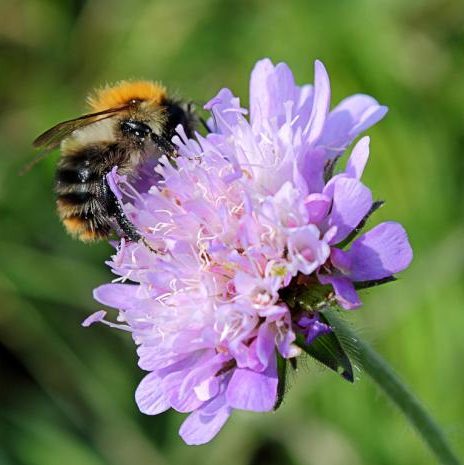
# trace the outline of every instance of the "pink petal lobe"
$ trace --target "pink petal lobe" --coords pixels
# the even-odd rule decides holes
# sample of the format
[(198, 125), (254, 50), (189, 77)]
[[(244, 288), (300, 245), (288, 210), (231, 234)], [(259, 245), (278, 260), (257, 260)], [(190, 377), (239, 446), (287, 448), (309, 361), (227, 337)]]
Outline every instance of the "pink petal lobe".
[(252, 71), (250, 79), (249, 100), (250, 98), (250, 119), (253, 126), (260, 127), (262, 121), (267, 118), (270, 112), (270, 101), (271, 97), (267, 86), (267, 81), (274, 70), (274, 66), (270, 59), (266, 58), (265, 59), (258, 61)]
[(305, 200), (305, 204), (307, 211), (309, 215), (309, 222), (314, 224), (318, 224), (324, 219), (328, 212), (330, 208), (332, 202), (330, 198), (326, 195), (317, 193), (313, 193), (308, 196)]
[(407, 234), (403, 227), (398, 223), (394, 222), (385, 222), (375, 227), (354, 241), (348, 253), (351, 259), (351, 279), (354, 281), (360, 281), (377, 280), (390, 276), (403, 270), (408, 267), (412, 260), (412, 250), (408, 240)]
[(232, 410), (226, 401), (224, 393), (211, 401), (203, 407), (191, 413), (181, 426), (179, 433), (183, 440), (189, 445), (200, 445), (209, 442), (223, 427), (230, 415)]
[(197, 396), (193, 389), (181, 393), (181, 387), (186, 375), (184, 371), (168, 374), (161, 382), (162, 391), (167, 393), (171, 407), (179, 412), (185, 413), (187, 412), (191, 412), (200, 407), (204, 403)]
[(125, 309), (132, 308), (134, 304), (134, 300), (136, 299), (136, 294), (139, 290), (139, 286), (128, 284), (111, 283), (109, 284), (102, 285), (94, 289), (93, 296), (99, 302), (110, 307), (118, 309)]
[(261, 412), (272, 410), (276, 400), (278, 379), (276, 369), (276, 364), (274, 359), (265, 371), (260, 373), (252, 371), (248, 369), (236, 369), (233, 374), (228, 386), (226, 393), (227, 402), (233, 408)]
[(369, 157), (369, 148), (370, 138), (366, 136), (359, 140), (353, 149), (349, 159), (346, 166), (345, 173), (349, 176), (357, 179), (361, 178)]
[(285, 118), (285, 105), (290, 101), (292, 106), (296, 105), (296, 100), (299, 98), (300, 90), (295, 84), (292, 72), (286, 63), (278, 63), (275, 67), (269, 59), (263, 59), (256, 64), (252, 72), (250, 80), (250, 119), (253, 129), (258, 133), (264, 123), (275, 118), (279, 128), (283, 123)]
[(333, 191), (333, 200), (332, 209), (328, 219), (328, 227), (337, 226), (337, 233), (330, 243), (336, 244), (346, 238), (355, 228), (369, 211), (372, 204), (372, 195), (370, 190), (355, 178), (351, 178), (341, 175), (334, 178), (329, 182), (324, 190), (325, 194), (329, 195), (328, 192)]
[(256, 350), (257, 356), (263, 367), (267, 366), (275, 348), (275, 336), (269, 325), (270, 324), (263, 323), (260, 327), (258, 331), (257, 341), (256, 346)]
[(384, 117), (387, 112), (387, 108), (381, 105), (373, 98), (367, 95), (361, 94), (356, 94), (342, 100), (328, 115), (323, 135), (321, 138), (320, 144), (328, 147), (332, 156), (342, 152), (359, 134), (378, 122)]
[(161, 381), (159, 377), (156, 373), (150, 373), (145, 376), (136, 389), (135, 396), (136, 402), (141, 412), (150, 415), (156, 415), (170, 409), (170, 404), (161, 388)]
[(306, 129), (308, 131), (307, 140), (308, 145), (313, 144), (321, 135), (323, 131), (330, 104), (330, 83), (328, 75), (323, 63), (316, 59), (314, 67), (315, 76), (314, 79), (314, 96), (313, 105), (308, 125)]

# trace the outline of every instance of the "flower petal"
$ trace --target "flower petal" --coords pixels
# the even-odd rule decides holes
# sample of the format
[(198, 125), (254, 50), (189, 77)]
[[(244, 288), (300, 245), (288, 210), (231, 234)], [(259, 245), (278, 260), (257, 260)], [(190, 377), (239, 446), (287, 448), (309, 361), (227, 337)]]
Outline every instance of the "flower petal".
[(305, 128), (306, 140), (309, 145), (313, 144), (321, 135), (323, 131), (330, 104), (330, 83), (328, 75), (323, 63), (316, 59), (314, 66), (314, 71), (315, 75), (314, 80), (314, 97), (312, 109), (309, 121), (307, 127)]
[(199, 399), (193, 389), (181, 391), (182, 384), (187, 375), (186, 371), (181, 371), (172, 373), (163, 378), (161, 382), (162, 391), (167, 393), (170, 406), (179, 412), (190, 412), (200, 407), (203, 403), (203, 401)]
[(349, 278), (343, 277), (339, 277), (327, 275), (319, 275), (319, 281), (323, 284), (331, 284), (333, 287), (335, 292), (335, 296), (340, 305), (345, 309), (349, 310), (359, 308), (362, 304), (362, 303), (356, 291), (352, 282)]
[(275, 358), (271, 360), (267, 369), (261, 373), (254, 372), (248, 369), (236, 369), (233, 374), (228, 386), (226, 393), (227, 402), (233, 408), (260, 412), (272, 410), (276, 400), (278, 379), (277, 374)]
[(309, 192), (315, 192), (317, 193), (322, 191), (324, 187), (324, 168), (327, 162), (326, 151), (321, 148), (310, 149), (303, 157), (301, 157), (299, 169), (307, 184)]
[(257, 132), (259, 132), (264, 121), (276, 118), (278, 127), (282, 125), (285, 119), (285, 103), (290, 101), (296, 103), (296, 99), (299, 98), (300, 90), (295, 84), (293, 75), (289, 67), (284, 63), (278, 63), (275, 67), (269, 59), (264, 59), (257, 62), (251, 74), (250, 83), (250, 119), (253, 129)]
[(127, 284), (121, 284), (113, 283), (99, 286), (98, 288), (94, 289), (93, 296), (99, 302), (110, 307), (118, 309), (128, 309), (133, 307), (136, 294), (139, 290), (139, 286)]
[(305, 339), (307, 344), (311, 344), (316, 338), (324, 334), (331, 333), (332, 329), (329, 325), (325, 323), (320, 320), (319, 316), (317, 314), (311, 317), (304, 316), (298, 321), (298, 325), (304, 329)]
[(357, 179), (361, 178), (369, 157), (369, 148), (370, 138), (367, 136), (359, 140), (353, 149), (349, 159), (346, 166), (345, 173), (349, 176)]
[(290, 267), (294, 272), (299, 271), (306, 275), (310, 275), (312, 272), (326, 261), (330, 253), (330, 249), (326, 242), (320, 240), (320, 231), (315, 225), (311, 224), (301, 227), (289, 229), (288, 236), (288, 254), (290, 262)]
[(285, 358), (291, 358), (296, 356), (301, 353), (301, 349), (293, 343), (296, 339), (296, 335), (292, 328), (292, 323), (290, 313), (288, 311), (283, 321), (284, 325), (278, 324), (278, 328), (276, 332), (276, 346), (280, 354)]
[(199, 400), (203, 401), (207, 401), (216, 396), (219, 390), (219, 381), (217, 377), (213, 377), (203, 381), (194, 388), (195, 393)]
[(333, 265), (334, 266), (345, 275), (349, 275), (351, 270), (351, 258), (349, 254), (344, 250), (333, 247), (331, 250), (330, 260)]
[(367, 95), (361, 94), (355, 94), (343, 100), (332, 110), (328, 116), (323, 135), (320, 139), (319, 144), (327, 147), (332, 157), (342, 152), (359, 134), (375, 124), (384, 117), (388, 110), (386, 106), (381, 106), (375, 99)]
[(270, 113), (270, 109), (272, 96), (268, 89), (267, 84), (269, 77), (274, 72), (274, 66), (271, 60), (266, 58), (257, 62), (252, 71), (250, 78), (249, 100), (250, 102), (250, 120), (253, 127), (258, 129), (261, 127), (262, 121), (266, 119)]
[(156, 415), (170, 409), (170, 404), (167, 398), (165, 397), (164, 392), (161, 388), (161, 381), (158, 375), (152, 372), (145, 376), (138, 386), (135, 393), (135, 400), (141, 412), (150, 415)]
[(275, 346), (275, 335), (271, 328), (269, 324), (265, 322), (259, 328), (257, 337), (256, 342), (256, 353), (259, 360), (263, 367), (267, 367), (270, 359), (274, 352)]
[(318, 224), (324, 219), (328, 212), (332, 203), (331, 198), (323, 194), (313, 193), (308, 196), (305, 200), (305, 204), (307, 211), (309, 215), (309, 223)]
[(231, 128), (243, 121), (243, 115), (247, 113), (244, 109), (240, 107), (240, 102), (239, 98), (234, 96), (232, 92), (226, 88), (222, 88), (216, 96), (204, 105), (204, 108), (211, 111), (214, 116), (213, 120), (215, 124), (214, 132), (227, 135), (232, 132)]
[(364, 281), (381, 279), (390, 276), (403, 270), (409, 266), (413, 256), (411, 247), (408, 240), (407, 233), (401, 225), (395, 222), (385, 222), (375, 227), (354, 241), (348, 253), (351, 259), (351, 274), (350, 276), (353, 281)]
[(106, 180), (112, 192), (116, 197), (118, 201), (122, 201), (123, 200), (123, 196), (121, 191), (118, 185), (118, 183), (121, 177), (117, 174), (117, 166), (114, 166), (110, 172), (106, 175)]
[(203, 363), (196, 367), (191, 369), (186, 375), (184, 372), (184, 378), (180, 388), (180, 395), (185, 395), (185, 394), (193, 391), (200, 401), (204, 401), (208, 400), (215, 396), (218, 392), (219, 386), (218, 380), (215, 375), (221, 368), (225, 360), (222, 355), (215, 355), (210, 360), (206, 359)]
[(333, 226), (337, 226), (337, 231), (330, 244), (337, 244), (347, 237), (352, 230), (358, 225), (371, 208), (372, 202), (372, 195), (370, 190), (355, 178), (349, 178), (340, 174), (334, 178), (327, 185), (323, 193), (329, 196), (332, 192), (333, 198), (332, 210), (328, 218), (327, 229)]
[(208, 443), (220, 431), (229, 417), (232, 410), (228, 405), (224, 394), (218, 396), (201, 408), (190, 414), (180, 427), (179, 433), (183, 440), (189, 445), (198, 445)]

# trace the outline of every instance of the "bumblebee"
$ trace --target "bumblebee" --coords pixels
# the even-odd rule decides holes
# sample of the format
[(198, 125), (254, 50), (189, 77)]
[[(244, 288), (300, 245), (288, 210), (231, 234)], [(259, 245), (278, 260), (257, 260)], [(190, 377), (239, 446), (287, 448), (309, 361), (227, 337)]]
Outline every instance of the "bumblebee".
[(56, 170), (55, 189), (58, 214), (68, 232), (82, 241), (91, 241), (107, 238), (113, 230), (133, 241), (141, 240), (140, 234), (124, 213), (121, 205), (109, 186), (106, 177), (113, 167), (117, 166), (118, 174), (126, 175), (129, 180), (136, 178), (139, 170), (147, 162), (158, 159), (163, 153), (174, 158), (175, 151), (171, 141), (177, 125), (181, 124), (189, 137), (193, 135), (196, 121), (192, 106), (168, 97), (166, 89), (157, 83), (146, 81), (123, 81), (95, 92), (87, 99), (91, 109), (90, 113), (58, 124), (40, 135), (33, 143), (35, 147), (47, 152), (61, 146), (61, 156)]

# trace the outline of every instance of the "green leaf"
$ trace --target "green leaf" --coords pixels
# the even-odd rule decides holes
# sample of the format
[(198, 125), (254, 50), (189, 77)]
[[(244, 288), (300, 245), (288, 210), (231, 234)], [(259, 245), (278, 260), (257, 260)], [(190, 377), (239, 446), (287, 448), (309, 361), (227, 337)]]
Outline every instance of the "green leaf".
[[(325, 366), (338, 373), (346, 380), (353, 383), (354, 379), (353, 367), (349, 358), (334, 331), (318, 336), (312, 343), (307, 344), (302, 335), (297, 336), (296, 344), (309, 355)], [(330, 324), (321, 313), (320, 319)]]

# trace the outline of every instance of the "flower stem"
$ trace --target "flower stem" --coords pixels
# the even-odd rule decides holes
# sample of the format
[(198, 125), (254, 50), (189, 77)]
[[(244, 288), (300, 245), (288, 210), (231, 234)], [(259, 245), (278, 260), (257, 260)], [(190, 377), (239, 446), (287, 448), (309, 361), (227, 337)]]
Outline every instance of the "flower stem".
[(325, 310), (324, 314), (332, 326), (334, 331), (342, 342), (347, 340), (349, 345), (354, 346), (358, 359), (364, 370), (380, 388), (396, 405), (403, 413), (407, 419), (416, 429), (425, 442), (443, 465), (462, 465), (452, 450), (444, 434), (437, 423), (429, 414), (424, 407), (383, 358), (377, 353), (365, 342), (339, 317), (334, 310)]

